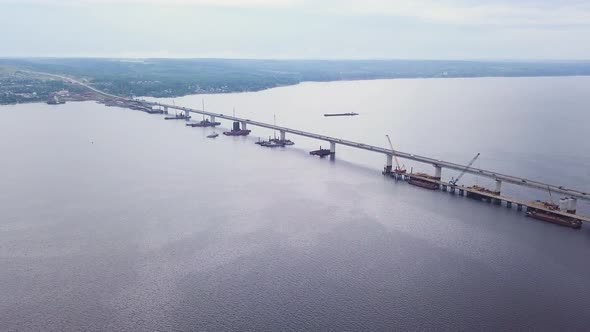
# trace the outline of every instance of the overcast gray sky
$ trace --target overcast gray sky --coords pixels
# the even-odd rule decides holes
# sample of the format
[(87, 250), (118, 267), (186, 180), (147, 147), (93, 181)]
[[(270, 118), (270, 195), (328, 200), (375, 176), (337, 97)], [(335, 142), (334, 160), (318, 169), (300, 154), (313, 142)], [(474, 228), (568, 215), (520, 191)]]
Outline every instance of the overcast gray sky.
[(331, 58), (499, 59), (590, 59), (590, 0), (520, 0), (516, 1), (500, 0), (275, 0), (0, 0), (0, 56), (188, 57), (273, 58)]

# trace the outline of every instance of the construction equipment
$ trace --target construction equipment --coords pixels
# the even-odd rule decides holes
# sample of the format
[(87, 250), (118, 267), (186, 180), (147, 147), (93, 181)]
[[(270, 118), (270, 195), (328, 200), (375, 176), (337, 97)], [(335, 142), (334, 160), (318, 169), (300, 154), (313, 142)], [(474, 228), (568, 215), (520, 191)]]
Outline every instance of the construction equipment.
[(457, 183), (462, 177), (466, 172), (473, 164), (477, 159), (480, 155), (480, 153), (477, 153), (475, 156), (461, 172), (457, 178), (456, 179), (452, 179), (448, 182), (452, 185), (455, 186)]
[(405, 166), (404, 165), (400, 166), (398, 159), (395, 153), (395, 151), (391, 142), (389, 135), (385, 134), (387, 135), (385, 135), (388, 141), (390, 147), (392, 151), (392, 154), (394, 158), (396, 165), (394, 172), (398, 174), (405, 174), (406, 172)]

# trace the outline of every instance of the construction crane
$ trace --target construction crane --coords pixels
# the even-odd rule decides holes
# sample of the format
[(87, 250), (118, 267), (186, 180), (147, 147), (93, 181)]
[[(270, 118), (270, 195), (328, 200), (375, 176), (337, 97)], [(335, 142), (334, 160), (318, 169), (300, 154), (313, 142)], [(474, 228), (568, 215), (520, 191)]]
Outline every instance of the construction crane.
[(452, 179), (448, 182), (452, 185), (455, 186), (457, 183), (462, 177), (466, 172), (473, 164), (477, 159), (480, 155), (480, 153), (477, 153), (475, 156), (461, 172), (457, 178), (456, 179)]
[(390, 147), (392, 151), (392, 154), (394, 158), (396, 165), (394, 172), (398, 174), (405, 174), (406, 172), (405, 166), (400, 166), (398, 159), (395, 153), (395, 151), (391, 142), (389, 135), (385, 134), (387, 135), (385, 135), (388, 141)]

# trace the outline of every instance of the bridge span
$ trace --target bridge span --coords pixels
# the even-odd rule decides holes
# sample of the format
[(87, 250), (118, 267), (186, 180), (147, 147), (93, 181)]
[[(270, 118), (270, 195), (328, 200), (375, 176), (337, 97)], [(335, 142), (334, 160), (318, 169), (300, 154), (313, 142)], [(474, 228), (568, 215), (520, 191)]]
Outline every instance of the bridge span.
[(502, 182), (544, 191), (548, 190), (561, 194), (574, 200), (579, 199), (590, 201), (590, 192), (554, 185), (510, 175), (442, 160), (381, 147), (323, 135), (247, 119), (174, 105), (122, 97), (101, 91), (85, 83), (70, 77), (47, 73), (30, 71), (31, 74), (44, 75), (63, 80), (73, 84), (77, 84), (85, 87), (103, 98), (129, 102), (139, 102), (148, 107), (162, 107), (167, 114), (168, 109), (174, 109), (182, 111), (187, 115), (194, 113), (205, 115), (210, 117), (211, 122), (215, 122), (216, 117), (228, 120), (241, 122), (243, 130), (249, 125), (261, 127), (279, 131), (281, 139), (284, 140), (286, 133), (310, 138), (325, 141), (330, 143), (330, 152), (335, 153), (337, 143), (338, 144), (368, 151), (384, 154), (386, 158), (386, 166), (391, 168), (393, 156), (422, 163), (431, 164), (434, 168), (436, 179), (441, 180), (442, 169), (445, 168), (489, 178), (496, 181), (496, 192), (500, 192)]
[(436, 173), (440, 175), (443, 168), (460, 171), (492, 179), (496, 181), (496, 188), (499, 189), (502, 182), (545, 191), (550, 190), (554, 193), (559, 193), (569, 197), (590, 201), (590, 193), (532, 180), (474, 167), (468, 167), (464, 165), (442, 160), (395, 150), (388, 149), (381, 147), (343, 139), (270, 124), (243, 118), (216, 113), (195, 109), (185, 107), (154, 102), (142, 101), (145, 105), (162, 107), (166, 110), (171, 109), (181, 110), (187, 114), (194, 113), (209, 116), (212, 122), (217, 118), (241, 122), (243, 127), (251, 125), (279, 131), (281, 135), (281, 139), (284, 139), (286, 133), (329, 142), (331, 150), (334, 153), (337, 144), (378, 153), (386, 155), (386, 160), (387, 166), (391, 166), (391, 156), (395, 155), (400, 158), (433, 165)]

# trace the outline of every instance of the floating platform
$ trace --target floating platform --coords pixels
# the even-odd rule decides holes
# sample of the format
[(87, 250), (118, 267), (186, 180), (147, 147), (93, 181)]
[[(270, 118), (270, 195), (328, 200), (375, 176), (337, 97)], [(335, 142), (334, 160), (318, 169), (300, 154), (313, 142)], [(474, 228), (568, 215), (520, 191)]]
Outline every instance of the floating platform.
[(324, 149), (320, 148), (319, 150), (315, 150), (308, 153), (311, 155), (313, 155), (323, 157), (334, 154), (328, 149)]
[(441, 185), (437, 182), (441, 179), (422, 173), (411, 173), (409, 174), (404, 174), (408, 179), (408, 183), (417, 186), (427, 189), (434, 190), (439, 190)]
[(221, 123), (219, 122), (212, 122), (208, 120), (202, 120), (204, 121), (188, 123), (187, 122), (186, 126), (195, 127), (213, 127), (221, 125)]
[(180, 115), (175, 115), (177, 116), (166, 117), (163, 119), (168, 120), (180, 120), (185, 119), (187, 120), (191, 118), (190, 116)]
[(350, 112), (348, 113), (330, 113), (324, 114), (324, 117), (344, 116), (356, 116), (360, 114), (354, 112)]
[(243, 130), (239, 129), (241, 130), (232, 130), (227, 132), (223, 132), (224, 135), (229, 136), (246, 136), (250, 134), (251, 130)]

